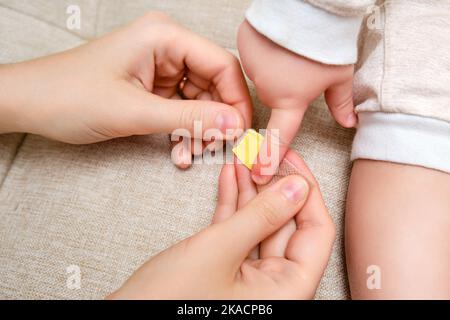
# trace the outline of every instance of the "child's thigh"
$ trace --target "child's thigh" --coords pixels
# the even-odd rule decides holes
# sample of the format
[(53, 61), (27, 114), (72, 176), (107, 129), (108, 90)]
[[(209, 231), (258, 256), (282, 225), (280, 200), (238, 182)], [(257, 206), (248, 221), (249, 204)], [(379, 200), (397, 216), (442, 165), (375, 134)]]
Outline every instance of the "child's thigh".
[(450, 174), (414, 166), (402, 165), (379, 161), (357, 160), (354, 165), (349, 189), (346, 218), (346, 245), (347, 261), (351, 292), (354, 299), (431, 298), (450, 299)]

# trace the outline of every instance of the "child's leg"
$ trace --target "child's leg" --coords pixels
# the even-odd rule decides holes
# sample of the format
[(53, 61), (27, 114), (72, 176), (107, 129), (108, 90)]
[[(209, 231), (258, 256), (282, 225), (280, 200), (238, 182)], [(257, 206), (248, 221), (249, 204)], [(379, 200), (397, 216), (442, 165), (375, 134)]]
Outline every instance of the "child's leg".
[[(352, 299), (410, 299), (423, 298), (450, 299), (450, 174), (416, 166), (402, 165), (379, 161), (357, 160), (354, 164), (349, 190), (346, 221), (346, 243), (347, 261)], [(368, 278), (370, 287), (377, 287), (377, 280), (381, 280), (381, 289), (368, 289)]]

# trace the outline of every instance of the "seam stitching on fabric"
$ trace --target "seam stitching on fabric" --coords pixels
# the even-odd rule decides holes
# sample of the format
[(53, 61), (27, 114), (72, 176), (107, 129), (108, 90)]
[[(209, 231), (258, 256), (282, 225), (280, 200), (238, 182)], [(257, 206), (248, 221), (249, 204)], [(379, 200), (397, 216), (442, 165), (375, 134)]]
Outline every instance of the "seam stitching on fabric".
[(388, 45), (388, 41), (387, 37), (388, 33), (387, 31), (388, 27), (388, 9), (389, 1), (385, 1), (384, 4), (384, 28), (382, 29), (383, 33), (383, 48), (384, 52), (383, 53), (383, 73), (381, 78), (380, 87), (380, 108), (381, 112), (385, 112), (384, 109), (384, 94), (385, 82), (387, 71), (387, 66), (386, 66), (388, 58), (387, 59), (388, 51), (387, 49)]

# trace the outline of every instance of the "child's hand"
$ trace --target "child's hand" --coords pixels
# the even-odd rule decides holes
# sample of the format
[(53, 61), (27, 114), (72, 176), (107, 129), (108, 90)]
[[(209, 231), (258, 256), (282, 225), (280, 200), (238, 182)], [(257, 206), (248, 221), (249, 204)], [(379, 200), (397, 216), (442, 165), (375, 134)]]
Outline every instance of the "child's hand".
[(279, 130), (279, 159), (269, 159), (276, 162), (274, 167), (263, 166), (263, 162), (260, 158), (253, 169), (253, 180), (259, 184), (265, 184), (269, 182), (299, 129), (305, 112), (312, 101), (325, 92), (326, 100), (331, 112), (338, 123), (345, 127), (352, 127), (356, 125), (357, 121), (353, 106), (352, 86), (354, 67), (350, 65), (346, 66), (335, 66), (322, 64), (295, 54), (279, 46), (256, 31), (248, 22), (244, 22), (239, 30), (238, 44), (242, 62), (245, 70), (250, 79), (254, 82), (258, 96), (262, 103), (273, 109), (268, 126), (268, 134), (262, 148), (263, 152), (259, 154), (271, 155), (268, 151), (270, 144), (270, 129)]
[[(290, 158), (298, 169), (312, 183), (310, 187), (301, 176), (291, 176), (283, 179), (256, 196), (254, 187), (247, 170), (247, 176), (237, 173), (233, 165), (225, 166), (220, 177), (219, 192), (219, 199), (213, 226), (163, 252), (145, 264), (114, 294), (109, 298), (120, 299), (309, 299), (313, 298), (329, 258), (334, 239), (334, 226), (322, 199), (319, 189), (307, 167), (299, 157), (292, 153)], [(295, 216), (294, 230), (280, 234), (274, 233), (284, 225)], [(266, 242), (256, 256), (249, 253), (264, 240)]]
[[(29, 62), (0, 66), (0, 132), (27, 132), (42, 135), (52, 139), (75, 144), (87, 144), (119, 137), (157, 133), (172, 133), (175, 129), (184, 128), (193, 133), (194, 121), (202, 121), (203, 131), (210, 128), (227, 129), (243, 129), (251, 125), (251, 102), (238, 60), (230, 53), (193, 33), (182, 28), (161, 13), (150, 13), (129, 26), (95, 41), (69, 51)], [(179, 92), (190, 100), (179, 100)]]

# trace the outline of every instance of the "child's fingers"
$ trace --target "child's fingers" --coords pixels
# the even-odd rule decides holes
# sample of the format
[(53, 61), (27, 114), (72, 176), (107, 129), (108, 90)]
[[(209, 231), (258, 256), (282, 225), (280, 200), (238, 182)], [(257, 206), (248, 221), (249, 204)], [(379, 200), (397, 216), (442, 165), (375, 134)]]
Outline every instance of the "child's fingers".
[(357, 123), (357, 117), (355, 113), (353, 101), (353, 77), (343, 82), (336, 84), (330, 87), (325, 93), (325, 97), (330, 110), (333, 116), (338, 123), (342, 126), (348, 128), (355, 127)]
[(215, 214), (213, 220), (213, 224), (216, 224), (226, 220), (232, 216), (237, 210), (238, 188), (236, 178), (235, 169), (233, 165), (226, 164), (223, 168), (220, 175), (219, 182), (219, 189), (218, 202)]
[(273, 109), (266, 133), (266, 136), (257, 159), (257, 162), (254, 166), (252, 172), (252, 177), (255, 183), (259, 185), (264, 185), (270, 182), (274, 174), (277, 172), (279, 164), (283, 159), (289, 148), (292, 141), (295, 137), (300, 127), (303, 117), (305, 108), (296, 108), (294, 109)]

